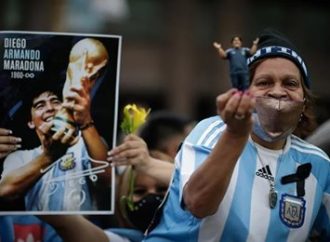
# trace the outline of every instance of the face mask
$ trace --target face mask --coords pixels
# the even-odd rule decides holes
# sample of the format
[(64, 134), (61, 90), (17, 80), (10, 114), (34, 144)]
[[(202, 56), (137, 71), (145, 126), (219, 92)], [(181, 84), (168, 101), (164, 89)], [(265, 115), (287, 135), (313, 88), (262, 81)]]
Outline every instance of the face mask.
[(156, 210), (160, 205), (164, 197), (163, 195), (155, 194), (148, 194), (138, 201), (133, 203), (134, 205), (134, 209), (132, 212), (126, 204), (126, 214), (129, 221), (137, 228), (143, 232), (147, 229), (153, 217)]
[(255, 112), (253, 114), (253, 133), (263, 140), (268, 142), (272, 142), (280, 140), (285, 138), (293, 132), (297, 125), (301, 117), (304, 107), (304, 101), (295, 101), (284, 99), (279, 99), (268, 97), (257, 97), (256, 100)]

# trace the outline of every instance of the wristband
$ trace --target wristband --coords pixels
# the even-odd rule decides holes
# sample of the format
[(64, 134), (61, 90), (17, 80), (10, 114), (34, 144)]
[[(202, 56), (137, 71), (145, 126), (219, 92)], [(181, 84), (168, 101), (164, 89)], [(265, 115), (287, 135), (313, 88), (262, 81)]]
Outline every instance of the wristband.
[(94, 126), (94, 121), (93, 120), (83, 125), (79, 126), (79, 129), (82, 131), (89, 128), (90, 127)]

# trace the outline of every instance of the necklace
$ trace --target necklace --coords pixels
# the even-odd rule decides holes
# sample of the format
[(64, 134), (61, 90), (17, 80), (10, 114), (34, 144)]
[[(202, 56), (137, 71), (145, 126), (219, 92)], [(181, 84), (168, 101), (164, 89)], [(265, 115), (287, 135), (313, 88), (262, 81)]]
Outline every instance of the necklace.
[[(269, 179), (267, 177), (266, 179), (268, 180), (270, 188), (268, 197), (269, 203), (269, 205), (271, 209), (275, 208), (277, 203), (278, 197), (278, 193), (275, 188), (275, 177), (272, 174), (268, 175)], [(266, 167), (265, 164), (261, 158), (256, 144), (253, 140), (254, 147), (256, 151), (257, 156), (263, 167)], [(284, 153), (284, 149), (282, 149), (282, 152), (279, 157), (282, 159), (283, 153)], [(279, 164), (281, 163), (281, 159), (279, 162), (280, 162)]]

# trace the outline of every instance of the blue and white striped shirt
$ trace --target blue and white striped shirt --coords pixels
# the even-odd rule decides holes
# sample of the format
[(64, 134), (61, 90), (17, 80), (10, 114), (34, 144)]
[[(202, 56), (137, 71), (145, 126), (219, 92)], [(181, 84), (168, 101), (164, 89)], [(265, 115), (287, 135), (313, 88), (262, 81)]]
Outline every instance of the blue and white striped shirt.
[[(173, 241), (209, 242), (214, 241), (266, 241), (270, 242), (289, 241), (295, 242), (300, 241), (306, 241), (313, 227), (326, 233), (326, 241), (330, 241), (330, 164), (328, 156), (320, 149), (304, 141), (293, 135), (288, 137), (284, 151), (272, 151), (255, 144), (249, 139), (235, 167), (225, 195), (216, 213), (201, 219), (195, 217), (181, 206), (183, 188), (193, 172), (199, 167), (211, 152), (226, 126), (217, 116), (202, 121), (198, 124), (186, 139), (176, 158), (176, 167), (169, 194), (164, 206), (159, 224), (149, 233), (145, 240), (158, 242)], [(296, 173), (298, 165), (311, 163), (312, 167), (311, 173), (305, 181), (304, 186), (306, 192), (304, 196), (297, 196), (297, 183), (281, 184), (281, 177)], [(270, 209), (268, 196), (270, 189), (269, 180), (272, 176), (275, 181), (275, 190), (279, 193), (275, 209)], [(219, 161), (219, 169), (221, 169), (221, 161)], [(262, 161), (258, 158), (262, 156)]]
[[(47, 170), (46, 168), (41, 178), (37, 181), (25, 195), (25, 205), (27, 211), (86, 211), (95, 210), (95, 206), (93, 204), (91, 192), (89, 190), (88, 184), (89, 172), (85, 172), (91, 168), (91, 166), (84, 140), (80, 137), (76, 144), (68, 148), (66, 154), (56, 161), (51, 164)], [(43, 152), (40, 146), (31, 150), (22, 150), (14, 152), (8, 156), (4, 162), (4, 169), (2, 175), (3, 176), (12, 171), (27, 164)]]

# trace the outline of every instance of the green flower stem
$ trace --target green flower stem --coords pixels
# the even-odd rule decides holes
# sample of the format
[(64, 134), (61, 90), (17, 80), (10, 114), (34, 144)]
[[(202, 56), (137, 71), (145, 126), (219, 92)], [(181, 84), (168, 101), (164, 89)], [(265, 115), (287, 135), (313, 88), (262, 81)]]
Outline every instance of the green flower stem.
[(130, 169), (129, 174), (129, 190), (127, 202), (129, 208), (132, 212), (134, 209), (134, 204), (133, 200), (134, 188), (135, 183), (134, 174), (134, 166), (131, 165), (129, 169)]

